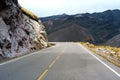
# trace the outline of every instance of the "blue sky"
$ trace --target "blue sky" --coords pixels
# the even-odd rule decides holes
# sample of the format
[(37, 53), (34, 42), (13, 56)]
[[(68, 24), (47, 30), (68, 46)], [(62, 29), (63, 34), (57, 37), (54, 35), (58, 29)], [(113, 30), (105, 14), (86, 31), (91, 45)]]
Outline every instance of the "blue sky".
[(113, 10), (111, 9), (120, 9), (120, 0), (18, 0), (20, 5), (24, 7), (33, 12), (40, 17), (42, 17), (54, 15), (66, 13), (67, 14), (71, 14), (84, 13), (88, 12), (90, 13), (97, 12), (101, 12), (109, 9)]

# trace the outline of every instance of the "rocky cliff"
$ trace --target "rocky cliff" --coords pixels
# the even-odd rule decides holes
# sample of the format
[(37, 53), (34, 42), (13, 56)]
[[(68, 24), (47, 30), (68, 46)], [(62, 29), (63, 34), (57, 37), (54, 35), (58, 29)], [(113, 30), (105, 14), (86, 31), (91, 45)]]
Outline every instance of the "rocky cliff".
[(36, 16), (32, 13), (23, 8), (20, 7), (17, 0), (1, 0), (0, 3), (0, 57), (13, 57), (17, 56), (30, 52), (30, 50), (34, 49), (38, 49), (47, 47), (47, 39), (46, 35), (45, 28), (42, 24), (40, 20), (38, 20), (37, 16)]

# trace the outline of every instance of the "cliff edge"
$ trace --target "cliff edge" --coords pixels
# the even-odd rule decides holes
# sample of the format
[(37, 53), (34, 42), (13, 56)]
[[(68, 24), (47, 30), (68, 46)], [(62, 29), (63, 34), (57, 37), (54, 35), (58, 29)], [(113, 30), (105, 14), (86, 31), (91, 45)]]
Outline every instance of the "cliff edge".
[(37, 16), (32, 13), (24, 8), (20, 7), (17, 0), (1, 0), (0, 3), (0, 57), (13, 57), (25, 54), (26, 53), (30, 52), (30, 50), (34, 49), (38, 49), (47, 47), (47, 38), (45, 30), (45, 28), (42, 24), (41, 22), (37, 17)]

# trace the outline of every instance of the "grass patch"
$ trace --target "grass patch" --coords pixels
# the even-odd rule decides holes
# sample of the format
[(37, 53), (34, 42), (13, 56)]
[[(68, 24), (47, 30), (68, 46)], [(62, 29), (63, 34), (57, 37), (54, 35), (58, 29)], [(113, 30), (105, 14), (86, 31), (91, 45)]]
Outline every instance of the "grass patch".
[(39, 18), (33, 13), (25, 8), (22, 7), (20, 8), (23, 13), (27, 15), (31, 18), (37, 21), (38, 21)]
[(48, 43), (47, 47), (51, 47), (55, 45), (54, 43)]

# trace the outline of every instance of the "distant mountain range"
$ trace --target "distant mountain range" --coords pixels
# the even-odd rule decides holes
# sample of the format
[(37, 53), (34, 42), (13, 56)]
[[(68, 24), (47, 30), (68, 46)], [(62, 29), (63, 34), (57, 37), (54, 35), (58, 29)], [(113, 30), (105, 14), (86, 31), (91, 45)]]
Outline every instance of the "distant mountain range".
[(81, 14), (69, 15), (65, 14), (52, 16), (41, 18), (40, 18), (43, 22), (43, 23), (46, 27), (47, 32), (49, 41), (81, 41), (88, 41), (97, 44), (104, 44), (114, 46), (120, 47), (120, 10), (116, 9), (117, 10), (109, 10), (102, 12), (98, 13), (94, 13), (90, 14), (90, 13)]

